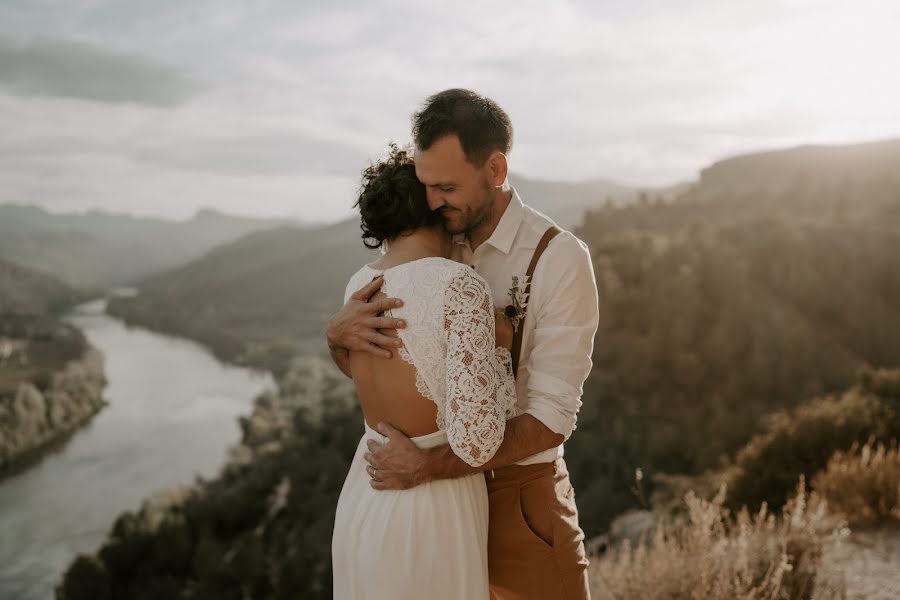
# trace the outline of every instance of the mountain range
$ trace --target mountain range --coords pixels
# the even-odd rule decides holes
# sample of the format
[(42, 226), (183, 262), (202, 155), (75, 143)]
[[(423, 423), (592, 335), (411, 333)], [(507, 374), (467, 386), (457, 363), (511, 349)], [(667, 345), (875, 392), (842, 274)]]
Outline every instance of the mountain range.
[(84, 290), (102, 290), (111, 286), (132, 284), (154, 273), (171, 268), (197, 258), (213, 247), (239, 238), (254, 231), (270, 228), (294, 222), (286, 219), (255, 219), (226, 215), (209, 209), (198, 211), (191, 220), (181, 222), (96, 211), (79, 214), (55, 214), (33, 205), (9, 204), (0, 206), (0, 257), (37, 271), (54, 276), (72, 287)]

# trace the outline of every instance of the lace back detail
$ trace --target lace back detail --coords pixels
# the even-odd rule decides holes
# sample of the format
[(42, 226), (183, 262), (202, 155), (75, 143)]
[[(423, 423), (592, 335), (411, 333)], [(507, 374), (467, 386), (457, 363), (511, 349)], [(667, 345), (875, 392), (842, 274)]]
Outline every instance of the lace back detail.
[[(455, 454), (473, 466), (484, 464), (493, 456), (503, 439), (506, 419), (513, 414), (515, 402), (515, 389), (509, 350), (496, 348), (493, 304), (487, 283), (468, 266), (441, 258), (430, 258), (411, 262), (385, 271), (382, 289), (387, 296), (404, 298), (404, 306), (388, 311), (391, 316), (406, 320), (407, 327), (397, 331), (404, 345), (399, 350), (400, 358), (413, 366), (416, 372), (416, 387), (419, 393), (437, 405), (436, 426), (447, 433), (448, 440)], [(352, 294), (350, 286), (359, 283), (355, 275), (347, 289)]]
[(440, 399), (434, 396), (428, 386), (428, 384), (409, 353), (405, 347), (400, 347), (398, 351), (401, 358), (403, 360), (414, 367), (416, 378), (416, 386), (418, 393), (427, 398), (439, 406), (441, 405)]
[(440, 320), (433, 307), (441, 305), (444, 270), (419, 264), (432, 262), (426, 259), (391, 270), (386, 273), (382, 289), (387, 296), (404, 298), (404, 307), (387, 311), (390, 316), (404, 319), (407, 323), (407, 328), (397, 331), (403, 344), (399, 350), (400, 358), (415, 368), (417, 391), (440, 407), (445, 396), (441, 365), (435, 363), (432, 357), (443, 353), (444, 343), (434, 335)]

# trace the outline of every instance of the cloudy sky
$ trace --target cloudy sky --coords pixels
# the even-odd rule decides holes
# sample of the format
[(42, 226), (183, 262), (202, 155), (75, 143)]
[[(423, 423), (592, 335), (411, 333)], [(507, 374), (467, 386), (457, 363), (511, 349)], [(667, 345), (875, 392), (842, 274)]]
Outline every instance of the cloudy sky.
[(0, 0), (0, 203), (35, 203), (57, 212), (94, 208), (183, 219), (205, 206), (237, 214), (298, 216), (321, 223), (349, 214), (360, 170), (391, 141), (408, 142), (410, 115), (428, 94), (450, 87), (470, 87), (494, 98), (510, 113), (517, 133), (511, 160), (514, 172), (560, 181), (605, 178), (636, 185), (659, 185), (692, 179), (710, 162), (735, 153), (806, 143), (840, 143), (900, 136), (900, 2), (889, 0), (625, 0), (608, 1), (564, 0), (431, 3), (405, 0), (331, 2), (195, 0)]

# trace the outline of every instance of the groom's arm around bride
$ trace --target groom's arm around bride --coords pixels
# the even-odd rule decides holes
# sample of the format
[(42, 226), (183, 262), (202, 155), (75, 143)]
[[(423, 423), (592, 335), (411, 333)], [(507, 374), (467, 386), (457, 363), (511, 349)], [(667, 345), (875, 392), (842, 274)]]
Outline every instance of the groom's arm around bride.
[[(590, 370), (593, 338), (597, 325), (597, 297), (592, 266), (586, 250), (569, 233), (550, 247), (535, 273), (532, 293), (535, 299), (526, 319), (534, 319), (534, 329), (519, 370), (528, 369), (529, 376), (524, 399), (519, 385), (519, 404), (525, 412), (508, 420), (502, 444), (492, 459), (480, 467), (472, 467), (456, 456), (448, 445), (427, 449), (419, 449), (401, 432), (387, 423), (379, 423), (378, 430), (390, 440), (382, 445), (371, 439), (366, 459), (378, 471), (378, 481), (372, 481), (372, 487), (381, 490), (410, 488), (434, 480), (459, 477), (480, 471), (489, 471), (514, 464), (560, 446), (574, 431), (583, 382)], [(404, 326), (393, 319), (375, 316), (381, 311), (400, 304), (400, 299), (384, 298), (368, 303), (368, 299), (380, 291), (380, 279), (362, 288), (330, 322), (329, 335), (333, 355), (347, 352), (335, 342), (387, 357), (399, 346), (398, 338), (381, 335), (374, 327), (395, 328)], [(334, 356), (340, 366), (340, 356)]]

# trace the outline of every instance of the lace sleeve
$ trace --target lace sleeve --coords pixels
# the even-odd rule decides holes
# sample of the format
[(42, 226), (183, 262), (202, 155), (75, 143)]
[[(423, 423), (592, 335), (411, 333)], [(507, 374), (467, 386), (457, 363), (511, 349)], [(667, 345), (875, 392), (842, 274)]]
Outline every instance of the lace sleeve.
[(446, 401), (443, 408), (443, 419), (449, 443), (455, 454), (472, 466), (479, 466), (491, 459), (502, 442), (505, 428), (505, 409), (498, 401), (499, 368), (495, 346), (495, 327), (492, 302), (487, 285), (475, 272), (465, 268), (453, 276), (445, 291), (444, 314), (444, 328), (447, 334), (446, 379)]

